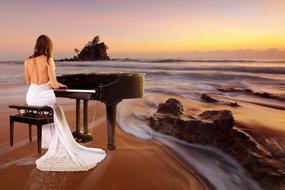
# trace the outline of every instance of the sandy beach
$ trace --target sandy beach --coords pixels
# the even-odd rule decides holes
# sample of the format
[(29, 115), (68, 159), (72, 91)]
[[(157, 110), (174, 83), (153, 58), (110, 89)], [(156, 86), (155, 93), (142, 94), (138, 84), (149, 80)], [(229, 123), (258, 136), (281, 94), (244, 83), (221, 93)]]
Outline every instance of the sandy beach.
[[(9, 147), (9, 131), (8, 116), (9, 112), (8, 108), (1, 108), (1, 128), (0, 161), (0, 189), (103, 189), (112, 189), (117, 190), (124, 189), (157, 189), (155, 190), (164, 189), (178, 190), (187, 189), (206, 189), (199, 179), (186, 164), (180, 161), (177, 156), (164, 145), (154, 140), (142, 140), (127, 134), (117, 127), (116, 138), (117, 150), (112, 152), (106, 150), (106, 132), (105, 109), (103, 104), (100, 103), (96, 105), (96, 114), (95, 127), (92, 133), (94, 138), (92, 142), (84, 144), (89, 147), (98, 147), (107, 151), (107, 155), (105, 159), (94, 168), (86, 172), (43, 172), (37, 169), (34, 162), (40, 156), (37, 154), (36, 143), (35, 128), (33, 131), (33, 142), (29, 144), (28, 137), (28, 127), (21, 124), (16, 124), (15, 129), (15, 142), (14, 147)], [(73, 129), (75, 125), (74, 113), (73, 106), (64, 106), (68, 122)], [(90, 108), (89, 116), (90, 126), (95, 103), (91, 103)]]

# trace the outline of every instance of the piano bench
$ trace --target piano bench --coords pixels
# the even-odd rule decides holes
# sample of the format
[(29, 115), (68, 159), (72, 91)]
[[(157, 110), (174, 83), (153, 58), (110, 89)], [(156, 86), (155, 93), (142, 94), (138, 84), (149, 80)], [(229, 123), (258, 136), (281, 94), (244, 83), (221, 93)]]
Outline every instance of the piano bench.
[(9, 108), (16, 109), (17, 109), (18, 113), (16, 114), (11, 114), (10, 117), (10, 146), (13, 146), (14, 132), (14, 122), (17, 122), (29, 124), (29, 140), (31, 143), (32, 139), (32, 125), (36, 125), (37, 127), (37, 137), (38, 153), (41, 154), (41, 151), (42, 125), (53, 123), (53, 111), (51, 107), (45, 106), (30, 106), (26, 104), (17, 104), (13, 105), (9, 105)]

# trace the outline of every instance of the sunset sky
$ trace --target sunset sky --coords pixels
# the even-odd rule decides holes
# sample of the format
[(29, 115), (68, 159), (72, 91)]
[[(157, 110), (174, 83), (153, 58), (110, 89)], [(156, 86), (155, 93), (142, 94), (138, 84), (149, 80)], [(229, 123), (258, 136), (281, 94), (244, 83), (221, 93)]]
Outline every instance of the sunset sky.
[(224, 51), (230, 51), (242, 49), (248, 49), (263, 50), (271, 48), (275, 48), (285, 51), (285, 0), (175, 0), (145, 0), (141, 1), (133, 0), (66, 0), (59, 1), (53, 0), (40, 1), (36, 0), (1, 1), (0, 8), (0, 60), (17, 60), (24, 59), (32, 53), (36, 38), (41, 34), (45, 34), (51, 37), (54, 43), (55, 58), (70, 57), (74, 55), (73, 50), (82, 48), (87, 41), (98, 35), (109, 47), (108, 52), (112, 58), (119, 57), (147, 57), (163, 56), (176, 58), (193, 51), (211, 51), (215, 50)]

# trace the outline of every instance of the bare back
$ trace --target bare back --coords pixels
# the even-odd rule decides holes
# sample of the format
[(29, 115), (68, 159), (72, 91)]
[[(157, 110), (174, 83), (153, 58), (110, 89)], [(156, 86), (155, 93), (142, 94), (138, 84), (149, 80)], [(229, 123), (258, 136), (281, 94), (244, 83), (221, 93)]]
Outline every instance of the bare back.
[(41, 56), (37, 57), (28, 59), (26, 65), (25, 65), (27, 72), (29, 79), (30, 77), (30, 82), (36, 84), (41, 84), (49, 82), (48, 68), (47, 57), (45, 56)]
[(54, 60), (51, 56), (47, 61), (47, 57), (44, 55), (43, 55), (33, 58), (27, 59), (24, 63), (25, 80), (27, 85), (30, 85), (31, 83), (38, 84), (38, 85), (43, 84), (49, 82), (51, 87), (54, 88), (67, 88), (67, 86), (58, 82), (56, 77)]

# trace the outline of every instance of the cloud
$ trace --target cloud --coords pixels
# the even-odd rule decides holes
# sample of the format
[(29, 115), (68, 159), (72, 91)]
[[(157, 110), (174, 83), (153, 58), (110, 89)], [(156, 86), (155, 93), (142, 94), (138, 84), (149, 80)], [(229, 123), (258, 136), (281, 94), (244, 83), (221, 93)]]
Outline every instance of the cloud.
[(193, 51), (188, 53), (188, 56), (194, 58), (205, 58), (224, 59), (285, 59), (285, 51), (273, 48), (269, 48), (271, 49), (260, 50), (252, 49), (248, 49), (228, 50), (224, 50), (204, 51)]
[(261, 50), (253, 49), (248, 49), (226, 50), (219, 50), (203, 51), (199, 51), (177, 52), (168, 52), (140, 53), (124, 52), (112, 53), (111, 57), (126, 58), (124, 57), (135, 58), (163, 58), (163, 59), (167, 58), (176, 59), (174, 58), (185, 59), (256, 59), (277, 60), (277, 59), (281, 60), (285, 60), (285, 51), (283, 50), (278, 49), (274, 48), (270, 48), (270, 49)]

